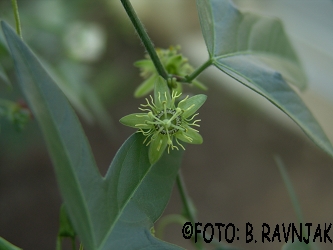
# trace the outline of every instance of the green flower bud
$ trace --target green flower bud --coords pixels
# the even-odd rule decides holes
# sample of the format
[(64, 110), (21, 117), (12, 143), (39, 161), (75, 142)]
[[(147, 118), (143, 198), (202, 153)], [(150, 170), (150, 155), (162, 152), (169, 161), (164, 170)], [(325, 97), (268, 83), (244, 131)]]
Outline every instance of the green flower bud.
[[(184, 77), (190, 74), (194, 71), (193, 67), (188, 63), (188, 59), (182, 56), (179, 52), (181, 46), (172, 47), (172, 46), (168, 49), (156, 49), (157, 54), (160, 59), (162, 64), (166, 70), (169, 75), (173, 75), (177, 76)], [(159, 75), (151, 59), (147, 54), (146, 59), (138, 61), (134, 64), (136, 67), (140, 68), (141, 73), (140, 75), (146, 80), (142, 83), (141, 83), (135, 91), (134, 96), (138, 98), (146, 95), (151, 92), (154, 88), (154, 84)], [(182, 92), (182, 87), (181, 83), (174, 81), (169, 84), (169, 87), (176, 90), (179, 94)], [(197, 80), (193, 80), (192, 82), (195, 86), (205, 90), (208, 89), (204, 85)]]

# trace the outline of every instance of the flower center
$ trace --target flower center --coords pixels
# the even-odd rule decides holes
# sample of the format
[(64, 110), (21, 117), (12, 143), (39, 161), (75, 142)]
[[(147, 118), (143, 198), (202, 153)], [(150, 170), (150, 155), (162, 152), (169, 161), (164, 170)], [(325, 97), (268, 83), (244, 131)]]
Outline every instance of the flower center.
[(182, 122), (181, 115), (176, 113), (178, 112), (174, 109), (166, 109), (165, 111), (163, 110), (159, 112), (156, 116), (155, 122), (154, 125), (156, 130), (161, 132), (160, 133), (160, 134), (165, 135), (167, 134), (172, 135), (179, 131), (179, 128)]

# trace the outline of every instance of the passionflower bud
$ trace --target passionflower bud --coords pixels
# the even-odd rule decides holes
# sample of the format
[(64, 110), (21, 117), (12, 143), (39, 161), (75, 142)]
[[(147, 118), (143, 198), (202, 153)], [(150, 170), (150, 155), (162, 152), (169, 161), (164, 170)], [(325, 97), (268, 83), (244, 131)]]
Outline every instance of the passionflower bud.
[(192, 127), (201, 127), (198, 123), (201, 119), (194, 119), (199, 114), (195, 112), (203, 105), (207, 98), (206, 95), (201, 94), (190, 97), (188, 96), (176, 105), (175, 100), (181, 96), (181, 94), (174, 91), (170, 94), (166, 80), (159, 76), (158, 76), (155, 82), (154, 97), (146, 98), (146, 104), (142, 104), (139, 108), (143, 113), (136, 113), (128, 115), (120, 119), (121, 123), (127, 126), (135, 128), (146, 137), (143, 143), (150, 147), (149, 150), (149, 159), (151, 164), (155, 163), (162, 155), (166, 147), (168, 152), (175, 149), (179, 151), (179, 147), (185, 150), (184, 146), (178, 140), (192, 144), (201, 144), (203, 140), (198, 130)]
[[(180, 46), (171, 46), (167, 49), (163, 49), (157, 48), (156, 51), (159, 58), (162, 64), (169, 75), (173, 75), (177, 76), (184, 77), (190, 74), (194, 71), (193, 67), (188, 63), (188, 59), (183, 56), (180, 52)], [(135, 62), (135, 66), (139, 68), (141, 72), (140, 75), (144, 78), (144, 82), (141, 83), (135, 91), (134, 96), (138, 98), (145, 96), (151, 92), (154, 88), (154, 84), (159, 75), (155, 67), (153, 62), (147, 54), (146, 59)], [(207, 90), (207, 87), (202, 84), (202, 83), (195, 79), (192, 82), (193, 85), (203, 90)], [(182, 84), (178, 82), (170, 87), (179, 93), (182, 92)]]

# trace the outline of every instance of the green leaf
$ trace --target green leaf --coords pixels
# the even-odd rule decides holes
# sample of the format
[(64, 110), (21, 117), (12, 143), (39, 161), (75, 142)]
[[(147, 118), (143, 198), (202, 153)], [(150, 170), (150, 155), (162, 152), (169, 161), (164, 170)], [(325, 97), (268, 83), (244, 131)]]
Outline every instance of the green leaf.
[(197, 3), (202, 30), (209, 53), (211, 62), (216, 67), (233, 78), (264, 97), (284, 112), (297, 123), (306, 134), (320, 147), (326, 152), (333, 157), (333, 148), (329, 140), (316, 120), (302, 100), (287, 83), (287, 81), (296, 85), (303, 90), (304, 88), (305, 77), (295, 53), (283, 29), (281, 22), (277, 19), (263, 17), (250, 13), (242, 13), (228, 0), (197, 0)]
[[(97, 168), (88, 142), (76, 115), (63, 94), (28, 47), (5, 22), (1, 22), (2, 26), (15, 66), (19, 84), (40, 126), (51, 156), (60, 189), (68, 215), (75, 230), (86, 249), (91, 250), (107, 250), (112, 245), (122, 240), (133, 248), (138, 249), (145, 247), (145, 249), (180, 249), (180, 248), (158, 240), (149, 234), (149, 230), (154, 222), (161, 214), (169, 198), (174, 180), (181, 161), (181, 154), (177, 152), (166, 156), (163, 162), (151, 165), (148, 159), (148, 148), (142, 144), (144, 136), (139, 134), (132, 135), (120, 149), (112, 162), (106, 177), (102, 177)], [(127, 234), (117, 234), (121, 230)], [(137, 238), (143, 239), (137, 242), (133, 240)], [(126, 249), (122, 247), (114, 249)]]
[(74, 229), (73, 228), (64, 205), (62, 205), (60, 209), (60, 214), (59, 219), (60, 223), (58, 234), (59, 237), (68, 237), (74, 239), (75, 239), (76, 234)]
[[(2, 33), (0, 33), (0, 60), (1, 58), (0, 63), (2, 63), (2, 61), (4, 58), (7, 59), (9, 55), (8, 48), (7, 50), (6, 44), (3, 37)], [(1, 64), (0, 65), (0, 82), (2, 82), (9, 86), (11, 86), (11, 83), (8, 77), (6, 72)]]
[(6, 73), (1, 65), (0, 66), (0, 82), (3, 82), (9, 86), (11, 85), (11, 82), (10, 82)]
[(100, 195), (98, 191), (101, 188), (102, 182), (88, 143), (80, 124), (77, 118), (64, 95), (57, 86), (28, 47), (5, 22), (1, 22), (3, 31), (9, 47), (14, 63), (18, 80), (21, 88), (34, 115), (40, 126), (54, 165), (59, 187), (70, 218), (74, 227), (87, 249), (94, 249), (98, 241), (98, 236), (103, 230), (103, 219), (91, 210), (99, 208), (99, 199)]
[(283, 245), (282, 250), (310, 250), (310, 246), (307, 244), (306, 243), (297, 241), (293, 242), (290, 240), (285, 244)]
[(62, 239), (65, 238), (70, 238), (73, 244), (75, 244), (75, 241), (76, 233), (71, 223), (66, 210), (64, 204), (60, 207), (59, 226), (58, 235), (57, 237), (56, 250), (61, 250), (62, 248)]
[[(243, 250), (243, 249), (235, 247), (230, 246), (224, 243), (222, 243), (218, 244), (222, 246), (219, 246), (213, 250)], [(216, 244), (214, 245), (219, 245), (217, 244)]]
[(88, 123), (93, 123), (96, 121), (100, 124), (102, 128), (109, 132), (114, 126), (113, 121), (104, 106), (99, 99), (95, 91), (86, 81), (87, 68), (80, 64), (69, 61), (63, 61), (58, 65), (57, 65), (56, 69), (44, 61), (42, 61), (42, 65), (46, 69), (48, 73), (55, 81), (59, 88), (63, 91), (65, 95), (69, 100), (71, 104), (74, 108)]
[(21, 250), (21, 248), (19, 248), (13, 245), (1, 237), (0, 238), (0, 249), (3, 250)]
[[(169, 199), (180, 165), (183, 151), (172, 150), (169, 155), (165, 152), (161, 159), (151, 167), (143, 179), (139, 176), (145, 175), (142, 170), (142, 166), (149, 166), (149, 161), (147, 155), (148, 147), (142, 145), (144, 135), (136, 133), (129, 140), (136, 140), (136, 142), (126, 147), (137, 147), (137, 149), (132, 149), (128, 151), (121, 152), (125, 146), (125, 144), (117, 155), (115, 161), (122, 159), (125, 161), (132, 161), (132, 164), (127, 164), (121, 170), (123, 174), (117, 179), (111, 179), (108, 183), (121, 187), (122, 191), (118, 190), (118, 193), (123, 194), (126, 198), (126, 192), (131, 188), (129, 183), (133, 183), (132, 179), (137, 179), (142, 181), (141, 185), (137, 188), (136, 192), (132, 198), (128, 203), (122, 214), (111, 235), (103, 249), (122, 249), (126, 250), (137, 249), (160, 249), (177, 250), (182, 248), (161, 241), (155, 238), (150, 232), (154, 222), (160, 217)], [(107, 176), (113, 171), (120, 171), (111, 167)], [(120, 197), (118, 194), (118, 199), (120, 202)]]
[(242, 66), (246, 66), (247, 60), (256, 62), (253, 66), (258, 69), (267, 70), (268, 67), (283, 73), (285, 79), (302, 89), (305, 89), (306, 78), (294, 50), (285, 33), (281, 22), (275, 18), (266, 17), (247, 12), (243, 13), (238, 10), (230, 0), (207, 0), (203, 1), (197, 0), (197, 4), (199, 11), (199, 15), (203, 33), (210, 56), (216, 63), (222, 64), (226, 61), (227, 67), (229, 59), (240, 61), (244, 61)]

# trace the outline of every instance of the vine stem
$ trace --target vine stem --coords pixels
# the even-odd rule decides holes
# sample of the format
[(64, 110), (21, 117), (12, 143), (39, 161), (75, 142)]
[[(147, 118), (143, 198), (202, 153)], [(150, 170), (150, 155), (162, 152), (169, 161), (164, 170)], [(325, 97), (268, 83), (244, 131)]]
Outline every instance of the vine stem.
[[(196, 221), (196, 217), (194, 214), (194, 212), (192, 208), (191, 210), (191, 205), (188, 196), (184, 181), (181, 173), (179, 169), (179, 171), (176, 180), (177, 185), (181, 198), (184, 208), (186, 216), (190, 221), (193, 227), (194, 226), (195, 226)], [(203, 250), (202, 241), (201, 237), (200, 237), (196, 245), (196, 246), (199, 250)]]
[(16, 24), (16, 31), (18, 35), (19, 35), (21, 39), (23, 39), (21, 30), (21, 26), (19, 14), (17, 0), (11, 0), (13, 8), (14, 15)]
[(150, 57), (153, 62), (155, 67), (158, 72), (163, 78), (167, 80), (169, 76), (162, 64), (157, 54), (153, 44), (146, 31), (143, 25), (139, 19), (131, 4), (129, 0), (121, 0), (121, 2), (124, 8), (140, 38)]

